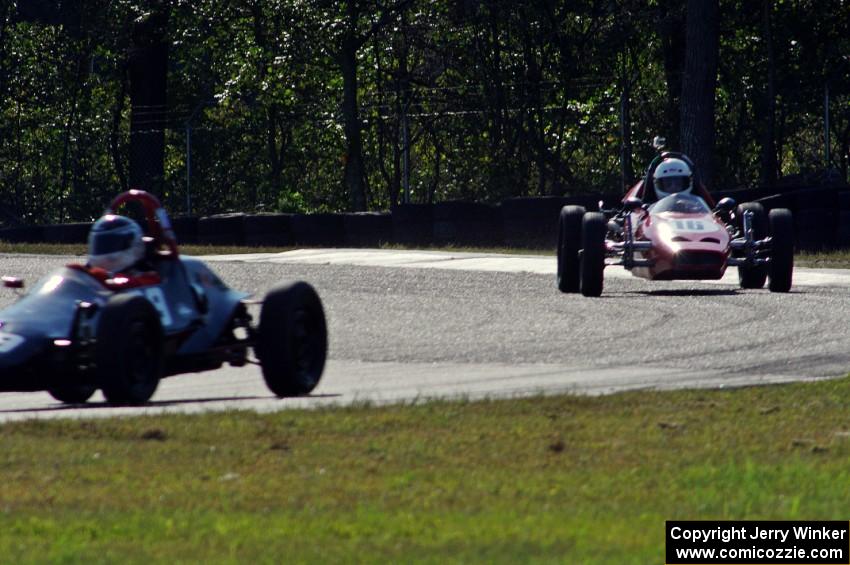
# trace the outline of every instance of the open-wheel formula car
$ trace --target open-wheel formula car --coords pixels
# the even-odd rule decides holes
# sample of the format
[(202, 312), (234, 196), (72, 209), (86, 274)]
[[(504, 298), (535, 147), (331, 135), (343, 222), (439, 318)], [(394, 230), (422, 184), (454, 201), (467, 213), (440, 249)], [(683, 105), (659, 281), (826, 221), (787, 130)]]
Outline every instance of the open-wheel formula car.
[(605, 267), (621, 265), (635, 276), (650, 280), (716, 280), (723, 277), (728, 266), (738, 267), (740, 288), (761, 289), (768, 280), (772, 292), (788, 292), (792, 284), (794, 241), (792, 215), (788, 209), (773, 209), (767, 214), (759, 202), (736, 204), (732, 198), (724, 198), (716, 204), (704, 186), (684, 183), (663, 189), (657, 182), (668, 173), (684, 178), (693, 174), (693, 163), (682, 153), (662, 152), (651, 163), (644, 176), (626, 193), (619, 209), (604, 210), (600, 202), (600, 211), (587, 211), (582, 206), (564, 206), (560, 213), (557, 258), (557, 285), (562, 292), (598, 296), (602, 293)]
[[(143, 235), (144, 271), (112, 272), (86, 264), (71, 264), (48, 275), (14, 303), (0, 312), (0, 391), (46, 391), (64, 403), (84, 403), (100, 388), (109, 404), (132, 405), (145, 403), (153, 396), (161, 377), (217, 369), (225, 363), (237, 366), (258, 362), (268, 388), (279, 397), (309, 394), (317, 385), (323, 372), (327, 349), (326, 323), (321, 302), (313, 287), (302, 281), (273, 288), (262, 301), (252, 301), (248, 294), (231, 289), (199, 259), (181, 256), (167, 215), (154, 195), (133, 189), (114, 198), (104, 218), (112, 219), (120, 206), (132, 204), (142, 209), (144, 231), (135, 220), (126, 219)], [(2, 277), (5, 287), (21, 289), (24, 282), (12, 277)], [(260, 305), (259, 322), (255, 322), (248, 308), (252, 305)]]

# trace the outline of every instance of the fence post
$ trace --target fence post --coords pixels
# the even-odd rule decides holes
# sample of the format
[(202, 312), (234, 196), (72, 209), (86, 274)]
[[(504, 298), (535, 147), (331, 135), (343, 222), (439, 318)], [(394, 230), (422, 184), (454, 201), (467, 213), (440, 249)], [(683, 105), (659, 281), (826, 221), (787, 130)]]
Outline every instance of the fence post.
[(192, 123), (199, 111), (203, 108), (208, 105), (208, 100), (203, 100), (197, 104), (185, 122), (186, 136), (186, 214), (190, 216), (192, 212), (191, 199), (191, 143)]
[(187, 120), (186, 127), (186, 214), (190, 216), (192, 211), (191, 208), (191, 125)]
[(830, 168), (830, 134), (829, 127), (830, 129), (829, 86), (828, 80), (824, 86), (824, 131), (825, 153), (825, 169)]

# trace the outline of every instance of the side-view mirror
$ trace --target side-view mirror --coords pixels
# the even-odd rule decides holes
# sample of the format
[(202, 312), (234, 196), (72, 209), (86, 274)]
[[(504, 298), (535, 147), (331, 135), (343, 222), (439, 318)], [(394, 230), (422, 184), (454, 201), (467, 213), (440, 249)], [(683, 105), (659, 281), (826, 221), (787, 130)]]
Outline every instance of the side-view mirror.
[(715, 210), (723, 212), (730, 212), (735, 209), (737, 203), (733, 198), (729, 197), (723, 197), (716, 205)]
[(643, 207), (643, 202), (640, 198), (634, 197), (630, 197), (625, 200), (624, 204), (624, 208), (630, 212), (634, 212)]
[(3, 285), (5, 288), (16, 289), (24, 289), (24, 281), (20, 278), (8, 276), (3, 276), (2, 279)]

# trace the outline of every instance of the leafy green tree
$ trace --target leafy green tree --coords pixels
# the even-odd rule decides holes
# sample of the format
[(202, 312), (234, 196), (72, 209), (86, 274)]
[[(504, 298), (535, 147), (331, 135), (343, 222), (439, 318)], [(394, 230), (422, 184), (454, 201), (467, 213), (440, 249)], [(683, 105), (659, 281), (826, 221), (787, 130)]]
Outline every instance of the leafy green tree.
[[(693, 153), (715, 189), (764, 184), (810, 183), (847, 174), (850, 145), (850, 6), (842, 0), (524, 0), (353, 0), (349, 2), (278, 0), (32, 0), (0, 3), (0, 224), (89, 220), (120, 190), (137, 185), (156, 191), (172, 211), (206, 214), (230, 211), (331, 211), (393, 208), (403, 202), (433, 202), (461, 198), (495, 202), (513, 196), (574, 194), (585, 191), (617, 193), (641, 171), (653, 152), (647, 143), (655, 134), (667, 135), (671, 147)], [(830, 104), (827, 152), (824, 104), (828, 93)]]

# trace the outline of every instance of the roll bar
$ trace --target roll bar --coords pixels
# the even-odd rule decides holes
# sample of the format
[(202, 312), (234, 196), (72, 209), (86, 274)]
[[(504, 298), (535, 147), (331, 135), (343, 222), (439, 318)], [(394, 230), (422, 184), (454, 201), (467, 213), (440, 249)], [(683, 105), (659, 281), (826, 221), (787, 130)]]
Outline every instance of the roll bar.
[[(130, 202), (138, 202), (143, 208), (148, 228), (148, 233), (152, 238), (159, 255), (166, 258), (175, 259), (179, 257), (177, 242), (169, 217), (157, 197), (145, 191), (137, 189), (131, 189), (115, 197), (107, 208), (106, 213), (116, 213), (119, 207)], [(168, 251), (161, 250), (164, 245)]]

